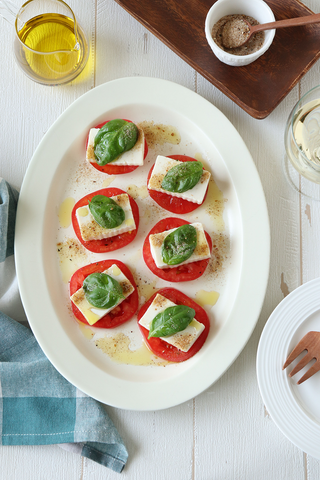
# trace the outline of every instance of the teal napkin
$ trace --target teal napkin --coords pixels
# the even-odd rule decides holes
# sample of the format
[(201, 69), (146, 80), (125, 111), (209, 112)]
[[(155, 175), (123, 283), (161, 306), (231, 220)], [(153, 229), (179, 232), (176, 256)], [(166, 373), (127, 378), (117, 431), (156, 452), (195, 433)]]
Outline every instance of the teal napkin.
[[(61, 376), (44, 355), (30, 329), (0, 312), (0, 445), (28, 445), (59, 444), (117, 472), (122, 472), (128, 457), (126, 448), (116, 429), (102, 405), (79, 390)], [(18, 194), (6, 181), (0, 178), (0, 263), (13, 253), (14, 225)]]
[(4, 262), (7, 257), (13, 255), (14, 251), (14, 232), (15, 224), (16, 212), (18, 197), (18, 192), (8, 184), (5, 180), (0, 178), (0, 262)]

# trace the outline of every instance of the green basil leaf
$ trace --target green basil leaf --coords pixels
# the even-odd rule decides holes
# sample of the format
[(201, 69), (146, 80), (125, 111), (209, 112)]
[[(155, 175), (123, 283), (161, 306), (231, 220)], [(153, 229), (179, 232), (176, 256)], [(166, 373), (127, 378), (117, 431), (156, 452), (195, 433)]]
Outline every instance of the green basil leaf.
[(96, 272), (86, 277), (83, 283), (83, 287), (87, 301), (93, 306), (97, 308), (106, 309), (111, 308), (117, 304), (121, 299), (125, 298), (123, 294), (122, 289), (119, 283), (110, 276), (104, 273)]
[(112, 199), (103, 195), (95, 195), (89, 203), (89, 209), (94, 218), (98, 224), (104, 228), (111, 229), (117, 227), (122, 224), (125, 219), (125, 213), (122, 207), (120, 206)]
[(170, 169), (167, 173), (163, 179), (161, 186), (163, 189), (171, 192), (182, 193), (191, 189), (198, 183), (203, 173), (203, 166), (201, 162), (195, 161), (188, 161), (180, 164)]
[(152, 321), (150, 327), (148, 338), (155, 337), (161, 337), (170, 336), (183, 330), (190, 324), (193, 319), (195, 315), (195, 310), (191, 308), (184, 305), (176, 305), (178, 306), (169, 307), (162, 312), (156, 315), (156, 316)]
[(161, 253), (164, 263), (171, 265), (177, 265), (188, 259), (191, 256), (195, 249), (197, 244), (197, 232), (194, 226), (187, 224), (179, 227), (172, 232), (166, 236), (162, 245)]
[(108, 122), (101, 128), (95, 137), (94, 144), (94, 152), (98, 165), (103, 166), (113, 161), (121, 154), (131, 149), (136, 144), (138, 137), (138, 128), (134, 123), (119, 119), (115, 119)]

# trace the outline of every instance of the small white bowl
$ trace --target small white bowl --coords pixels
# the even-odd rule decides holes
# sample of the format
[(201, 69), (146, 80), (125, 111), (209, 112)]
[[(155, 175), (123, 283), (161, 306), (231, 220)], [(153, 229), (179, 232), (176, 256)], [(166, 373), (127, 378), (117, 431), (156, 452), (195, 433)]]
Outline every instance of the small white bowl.
[(212, 37), (212, 28), (221, 18), (227, 15), (238, 14), (243, 14), (252, 17), (257, 20), (259, 24), (267, 23), (275, 21), (274, 15), (270, 7), (262, 0), (218, 0), (210, 9), (207, 15), (205, 25), (205, 32), (207, 40), (213, 52), (220, 61), (228, 65), (235, 66), (242, 66), (250, 64), (266, 52), (272, 43), (275, 33), (275, 29), (265, 31), (265, 37), (263, 45), (258, 51), (244, 56), (234, 55), (224, 51), (215, 43)]

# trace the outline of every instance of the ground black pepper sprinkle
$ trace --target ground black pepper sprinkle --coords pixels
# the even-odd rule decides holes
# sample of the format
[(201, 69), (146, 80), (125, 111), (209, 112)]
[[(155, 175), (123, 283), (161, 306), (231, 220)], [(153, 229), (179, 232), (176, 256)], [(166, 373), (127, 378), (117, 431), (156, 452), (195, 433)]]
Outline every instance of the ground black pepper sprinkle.
[(244, 35), (248, 32), (242, 32), (239, 28), (240, 20), (246, 20), (252, 25), (257, 25), (259, 22), (252, 17), (246, 15), (240, 14), (235, 14), (223, 17), (213, 26), (212, 33), (212, 37), (214, 41), (220, 48), (228, 53), (239, 56), (248, 55), (257, 51), (263, 46), (265, 36), (264, 32), (259, 32), (255, 33), (245, 45), (235, 48), (226, 48), (222, 42), (222, 32), (227, 22), (230, 22), (228, 27), (230, 38), (232, 44), (232, 35), (234, 35), (234, 39), (239, 38), (239, 35)]

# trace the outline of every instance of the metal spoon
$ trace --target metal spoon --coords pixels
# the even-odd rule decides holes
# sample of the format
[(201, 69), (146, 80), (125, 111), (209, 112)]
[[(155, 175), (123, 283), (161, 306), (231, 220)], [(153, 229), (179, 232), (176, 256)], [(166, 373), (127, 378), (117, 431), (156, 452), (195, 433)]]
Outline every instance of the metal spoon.
[[(222, 32), (222, 43), (224, 47), (232, 49), (237, 48), (248, 42), (252, 35), (260, 31), (296, 26), (311, 24), (320, 22), (320, 14), (313, 14), (307, 16), (289, 19), (252, 26), (250, 23), (243, 19), (236, 19), (236, 26), (233, 20), (229, 20), (224, 26)], [(241, 35), (237, 36), (231, 34), (236, 29), (241, 29)]]

